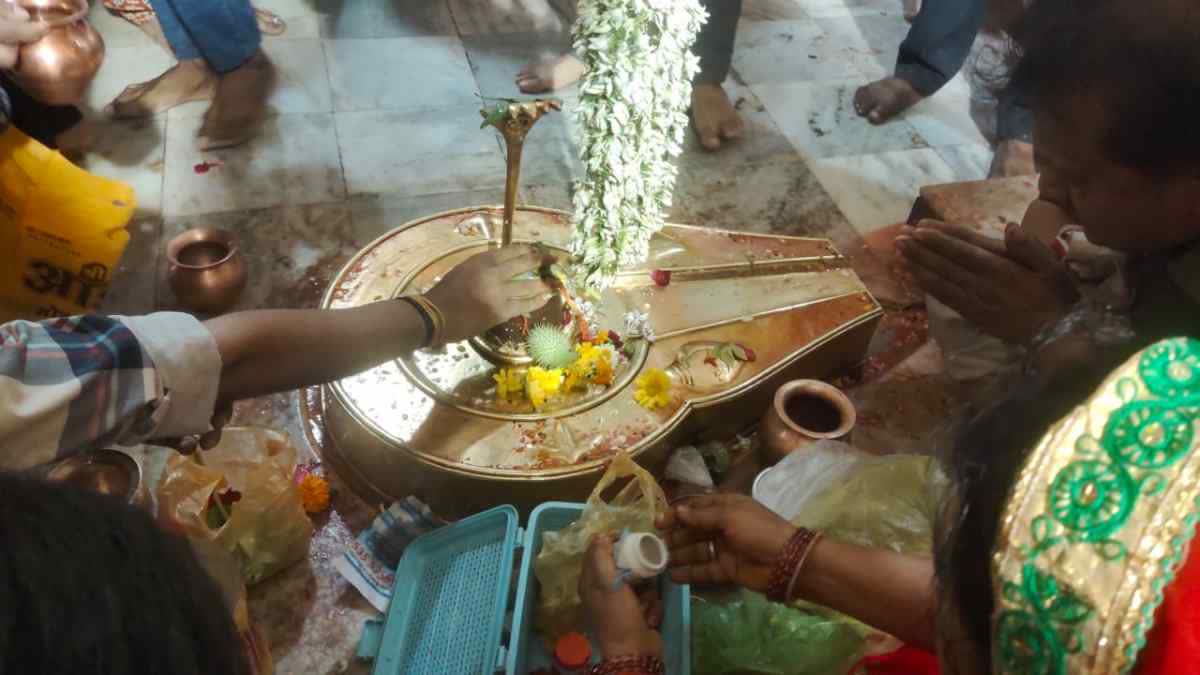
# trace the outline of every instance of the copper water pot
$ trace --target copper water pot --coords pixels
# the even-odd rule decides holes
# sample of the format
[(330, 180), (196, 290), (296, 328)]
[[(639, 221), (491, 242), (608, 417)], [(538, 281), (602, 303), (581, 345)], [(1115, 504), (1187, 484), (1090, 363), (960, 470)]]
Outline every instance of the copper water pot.
[(229, 309), (237, 302), (247, 282), (247, 265), (232, 233), (214, 228), (193, 228), (175, 237), (167, 244), (168, 282), (178, 301), (186, 310), (201, 314), (218, 314)]
[(33, 21), (48, 26), (48, 31), (40, 40), (20, 46), (17, 63), (11, 73), (18, 85), (35, 99), (50, 105), (77, 105), (84, 99), (87, 90), (102, 64), (105, 52), (104, 40), (85, 19), (88, 12), (88, 0), (16, 0), (17, 4), (28, 12)]
[(818, 441), (844, 439), (856, 424), (856, 410), (849, 398), (838, 388), (818, 380), (802, 379), (787, 382), (778, 389), (762, 419), (760, 433), (762, 459), (766, 465), (771, 466), (793, 451), (801, 449)]

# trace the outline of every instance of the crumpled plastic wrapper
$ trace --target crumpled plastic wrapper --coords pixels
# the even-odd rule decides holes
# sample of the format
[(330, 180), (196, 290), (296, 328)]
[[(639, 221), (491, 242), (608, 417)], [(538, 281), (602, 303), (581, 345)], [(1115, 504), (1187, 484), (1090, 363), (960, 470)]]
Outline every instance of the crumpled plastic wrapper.
[[(254, 584), (305, 558), (314, 528), (304, 510), (298, 490), (293, 481), (297, 453), (284, 433), (262, 428), (230, 428), (223, 431), (221, 443), (202, 454), (203, 465), (196, 458), (180, 455), (169, 459), (157, 493), (158, 518), (161, 523), (192, 538), (210, 539), (238, 560), (245, 583)], [(229, 508), (230, 518), (218, 529), (209, 528), (207, 518), (211, 495), (231, 488), (241, 493), (241, 499)]]
[[(547, 531), (543, 536), (542, 548), (534, 563), (534, 570), (540, 589), (535, 625), (540, 635), (550, 644), (565, 633), (583, 630), (585, 624), (578, 589), (584, 554), (592, 537), (598, 534), (629, 532), (655, 532), (654, 520), (667, 509), (665, 494), (651, 474), (639, 466), (625, 453), (617, 453), (588, 499), (584, 511), (578, 520), (559, 531)], [(631, 479), (611, 501), (604, 501), (603, 492), (617, 481), (627, 477)]]

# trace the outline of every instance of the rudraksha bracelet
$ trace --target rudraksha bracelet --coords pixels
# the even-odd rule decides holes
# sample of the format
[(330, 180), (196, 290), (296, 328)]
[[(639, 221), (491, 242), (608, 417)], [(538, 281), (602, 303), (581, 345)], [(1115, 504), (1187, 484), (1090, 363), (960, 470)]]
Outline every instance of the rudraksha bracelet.
[(664, 675), (665, 667), (661, 659), (653, 656), (618, 656), (605, 659), (590, 668), (589, 675)]
[(795, 581), (812, 547), (820, 536), (819, 532), (801, 527), (792, 536), (785, 545), (778, 557), (770, 575), (766, 592), (767, 597), (771, 602), (784, 603), (791, 601), (790, 596), (794, 589)]

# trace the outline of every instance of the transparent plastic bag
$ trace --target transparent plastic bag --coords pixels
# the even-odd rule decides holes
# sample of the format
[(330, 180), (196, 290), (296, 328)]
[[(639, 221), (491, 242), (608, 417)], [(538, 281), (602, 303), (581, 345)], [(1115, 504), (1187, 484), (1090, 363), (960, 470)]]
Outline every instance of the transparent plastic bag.
[[(243, 578), (252, 585), (306, 557), (313, 529), (293, 480), (297, 453), (284, 433), (258, 428), (230, 428), (223, 432), (221, 441), (215, 448), (203, 452), (201, 464), (193, 457), (175, 456), (169, 460), (157, 493), (158, 513), (160, 521), (193, 537), (212, 539), (240, 562)], [(241, 499), (228, 508), (229, 519), (214, 529), (210, 524), (211, 497), (231, 488), (241, 494)]]
[[(535, 621), (538, 632), (551, 643), (563, 634), (581, 629), (584, 623), (578, 588), (584, 553), (591, 538), (597, 534), (627, 531), (634, 532), (654, 532), (654, 521), (666, 508), (665, 494), (650, 473), (640, 467), (625, 453), (618, 453), (613, 459), (588, 499), (584, 511), (578, 520), (560, 531), (547, 531), (543, 536), (542, 549), (534, 563), (534, 570), (539, 586), (539, 600)], [(618, 480), (627, 477), (632, 478), (611, 501), (605, 502), (603, 492)]]
[(855, 623), (767, 601), (762, 595), (743, 589), (731, 601), (717, 602), (695, 598), (692, 603), (693, 672), (697, 675), (718, 675), (726, 673), (758, 673), (772, 675), (823, 675), (845, 673), (861, 655), (866, 630)]
[[(840, 442), (821, 443), (789, 455), (765, 476), (754, 497), (795, 524), (822, 530), (831, 539), (919, 555), (930, 553), (932, 541), (932, 524), (944, 492), (945, 478), (931, 457), (914, 455), (873, 456)], [(694, 598), (692, 605), (694, 671), (699, 675), (746, 672), (779, 675), (822, 675), (842, 673), (865, 654), (897, 647), (895, 639), (825, 607), (799, 601), (787, 606), (768, 602), (761, 596), (744, 590), (730, 602), (720, 603)]]
[(841, 541), (867, 546), (886, 548), (903, 553), (927, 555), (932, 549), (932, 527), (946, 484), (945, 478), (931, 457), (920, 455), (868, 456), (863, 457), (840, 478), (809, 498), (792, 522), (798, 525), (823, 530), (827, 536)]
[(274, 665), (268, 642), (262, 630), (251, 620), (245, 585), (238, 562), (225, 550), (210, 539), (191, 537), (189, 541), (198, 561), (214, 581), (231, 612), (242, 643), (242, 648), (252, 675), (274, 675)]

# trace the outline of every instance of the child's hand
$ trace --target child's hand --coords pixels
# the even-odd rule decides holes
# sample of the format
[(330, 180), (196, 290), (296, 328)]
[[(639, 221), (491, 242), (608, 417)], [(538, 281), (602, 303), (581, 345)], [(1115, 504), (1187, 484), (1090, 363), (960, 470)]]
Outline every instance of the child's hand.
[(615, 565), (612, 536), (595, 536), (585, 554), (579, 585), (579, 594), (599, 644), (601, 656), (605, 658), (624, 656), (662, 656), (662, 637), (648, 626), (642, 603), (629, 585), (617, 581), (618, 571)]
[(513, 245), (474, 256), (450, 271), (425, 296), (444, 314), (445, 322), (443, 338), (445, 342), (454, 342), (480, 334), (512, 318), (541, 308), (553, 295), (552, 289), (534, 273), (545, 263), (551, 262), (529, 245)]
[(26, 11), (12, 3), (0, 0), (0, 69), (10, 69), (16, 66), (18, 55), (18, 49), (20, 45), (35, 41), (43, 36), (48, 29), (44, 24), (32, 22)]

